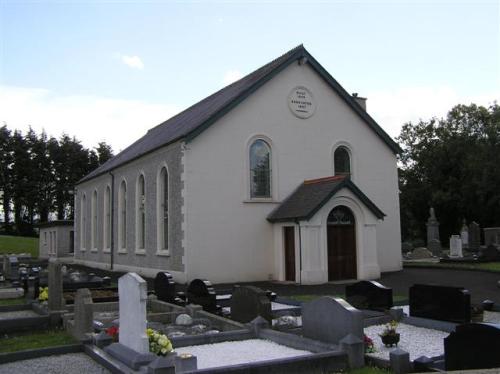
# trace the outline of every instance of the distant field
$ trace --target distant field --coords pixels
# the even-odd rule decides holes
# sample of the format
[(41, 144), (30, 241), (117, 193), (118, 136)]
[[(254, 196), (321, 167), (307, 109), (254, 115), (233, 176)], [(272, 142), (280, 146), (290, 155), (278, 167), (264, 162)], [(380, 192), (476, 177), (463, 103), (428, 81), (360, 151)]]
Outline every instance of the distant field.
[(30, 237), (12, 236), (0, 235), (0, 254), (13, 253), (30, 253), (34, 258), (38, 258), (38, 247), (39, 239), (37, 238)]

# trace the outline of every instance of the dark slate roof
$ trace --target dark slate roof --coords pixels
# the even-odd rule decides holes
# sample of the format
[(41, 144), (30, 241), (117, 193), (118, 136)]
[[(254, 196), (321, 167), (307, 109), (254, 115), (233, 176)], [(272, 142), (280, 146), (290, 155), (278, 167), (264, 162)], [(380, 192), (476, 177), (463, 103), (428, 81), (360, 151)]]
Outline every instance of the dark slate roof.
[(342, 176), (335, 176), (305, 181), (286, 199), (274, 210), (268, 215), (267, 220), (271, 222), (279, 222), (311, 219), (318, 210), (326, 203), (339, 191), (343, 188), (349, 189), (378, 219), (382, 219), (385, 215), (348, 177)]
[(132, 161), (163, 146), (167, 145), (183, 138), (190, 141), (236, 106), (256, 90), (293, 62), (303, 58), (346, 102), (391, 149), (394, 153), (398, 153), (402, 150), (367, 113), (313, 57), (307, 51), (302, 44), (246, 76), (211, 95), (180, 113), (148, 131), (145, 135), (134, 143), (80, 180), (79, 183), (86, 181), (110, 171), (117, 167)]

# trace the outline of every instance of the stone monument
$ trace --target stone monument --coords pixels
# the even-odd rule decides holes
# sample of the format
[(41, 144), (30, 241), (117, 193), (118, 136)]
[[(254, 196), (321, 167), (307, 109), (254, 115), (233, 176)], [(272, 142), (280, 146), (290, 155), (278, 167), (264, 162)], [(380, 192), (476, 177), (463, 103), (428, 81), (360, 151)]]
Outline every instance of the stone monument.
[(431, 207), (429, 211), (430, 215), (426, 224), (427, 228), (427, 247), (430, 252), (434, 255), (440, 257), (441, 255), (441, 246), (439, 232), (439, 223), (435, 215), (434, 207)]
[(73, 335), (78, 339), (85, 339), (85, 334), (93, 332), (93, 302), (90, 290), (85, 288), (77, 290), (75, 299), (74, 308), (74, 320)]
[(467, 249), (468, 249), (469, 245), (469, 233), (465, 218), (464, 217), (460, 235), (462, 243), (462, 248)]
[(450, 238), (450, 252), (449, 256), (455, 258), (461, 258), (463, 257), (462, 248), (462, 241), (460, 236), (458, 235), (452, 235)]
[(264, 290), (253, 286), (235, 286), (231, 299), (231, 319), (235, 320), (242, 323), (246, 323), (250, 322), (260, 315), (269, 322), (272, 322), (271, 303)]
[(48, 264), (48, 291), (49, 289), (48, 304), (49, 310), (62, 310), (64, 306), (63, 299), (63, 280), (61, 270), (61, 264), (58, 260), (54, 258), (50, 258)]
[(469, 225), (468, 229), (469, 249), (471, 251), (477, 252), (480, 246), (480, 228), (479, 224), (473, 221)]

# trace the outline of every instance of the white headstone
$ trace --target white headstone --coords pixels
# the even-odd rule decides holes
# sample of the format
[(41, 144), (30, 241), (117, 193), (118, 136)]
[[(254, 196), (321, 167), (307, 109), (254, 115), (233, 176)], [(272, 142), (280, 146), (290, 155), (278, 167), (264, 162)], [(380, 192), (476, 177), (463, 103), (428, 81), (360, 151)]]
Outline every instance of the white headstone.
[(146, 333), (147, 323), (146, 319), (147, 285), (145, 280), (135, 273), (128, 273), (119, 278), (118, 284), (119, 288), (119, 343), (123, 344), (139, 353), (149, 353), (149, 341)]
[(460, 236), (458, 235), (452, 235), (450, 238), (450, 257), (463, 257), (462, 250), (462, 241)]

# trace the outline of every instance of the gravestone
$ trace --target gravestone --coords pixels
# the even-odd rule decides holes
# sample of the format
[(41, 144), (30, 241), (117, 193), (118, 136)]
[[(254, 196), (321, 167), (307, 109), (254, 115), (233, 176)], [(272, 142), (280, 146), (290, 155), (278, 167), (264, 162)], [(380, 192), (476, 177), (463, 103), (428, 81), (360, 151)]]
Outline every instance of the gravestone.
[(493, 245), (499, 247), (500, 245), (500, 227), (492, 227), (490, 228), (484, 228), (483, 230), (484, 232), (485, 246)]
[(135, 273), (128, 273), (119, 278), (119, 315), (120, 324), (119, 343), (139, 353), (144, 354), (149, 353), (149, 342), (146, 333), (147, 323), (146, 318), (147, 284), (145, 280)]
[(196, 304), (202, 306), (205, 311), (212, 313), (216, 313), (218, 309), (216, 301), (216, 294), (215, 290), (212, 286), (211, 282), (207, 280), (195, 279), (189, 285), (187, 291), (187, 295), (188, 303)]
[(48, 306), (50, 310), (62, 310), (64, 306), (63, 293), (63, 281), (61, 271), (61, 264), (58, 260), (54, 258), (50, 258), (48, 264), (48, 285), (49, 293), (48, 302)]
[(451, 332), (449, 336), (444, 339), (445, 363), (445, 368), (447, 371), (456, 370), (466, 370), (495, 368), (500, 367), (500, 356), (499, 352), (500, 342), (500, 325), (481, 323), (472, 323), (457, 326), (455, 332)]
[(362, 312), (354, 308), (343, 299), (324, 296), (302, 305), (302, 331), (304, 336), (310, 338), (330, 343), (337, 344), (345, 337), (351, 334), (363, 341), (364, 336), (363, 331), (363, 317)]
[(373, 281), (361, 281), (354, 284), (346, 286), (345, 290), (347, 302), (357, 308), (375, 310), (389, 310), (393, 305), (393, 297), (392, 288), (388, 288), (377, 282)]
[(170, 303), (175, 303), (176, 295), (176, 290), (175, 292), (176, 287), (175, 283), (171, 274), (167, 272), (159, 272), (156, 276), (154, 281), (154, 285), (155, 293), (158, 299), (158, 300)]
[(461, 239), (462, 243), (462, 248), (468, 248), (469, 246), (469, 240), (468, 227), (466, 223), (466, 220), (464, 219), (460, 234)]
[(439, 230), (439, 223), (435, 215), (435, 212), (433, 207), (431, 207), (429, 211), (429, 216), (428, 220), (426, 224), (427, 228), (427, 244), (429, 244), (431, 240), (436, 240), (440, 241)]
[(415, 248), (411, 253), (411, 259), (423, 259), (432, 258), (433, 256), (432, 254), (427, 248), (423, 247), (417, 247), (419, 248)]
[(93, 332), (93, 303), (91, 293), (89, 289), (86, 288), (77, 290), (74, 305), (74, 323), (73, 334), (77, 339), (81, 339), (85, 338), (85, 334)]
[(500, 257), (499, 251), (498, 251), (496, 246), (492, 245), (488, 245), (487, 247), (480, 247), (478, 255), (478, 258), (484, 261), (497, 261)]
[(441, 257), (442, 255), (442, 249), (440, 241), (436, 239), (431, 239), (428, 243), (427, 249), (434, 255), (432, 256)]
[(480, 246), (480, 225), (473, 221), (469, 225), (468, 231), (469, 247), (468, 246), (469, 251), (474, 251), (474, 252), (478, 251), (478, 250)]
[(457, 323), (466, 323), (471, 321), (471, 304), (469, 291), (461, 287), (454, 287), (433, 285), (415, 284), (409, 290), (410, 316), (447, 321)]
[(7, 263), (6, 274), (8, 279), (15, 280), (19, 279), (19, 265), (18, 258), (15, 256), (9, 256), (7, 259)]
[(260, 316), (270, 322), (272, 321), (271, 309), (271, 302), (265, 290), (252, 286), (235, 286), (231, 298), (231, 319), (243, 323), (247, 323), (253, 320), (257, 317)]
[(451, 235), (449, 243), (450, 251), (449, 257), (459, 258), (463, 258), (462, 247), (462, 241), (459, 235)]

